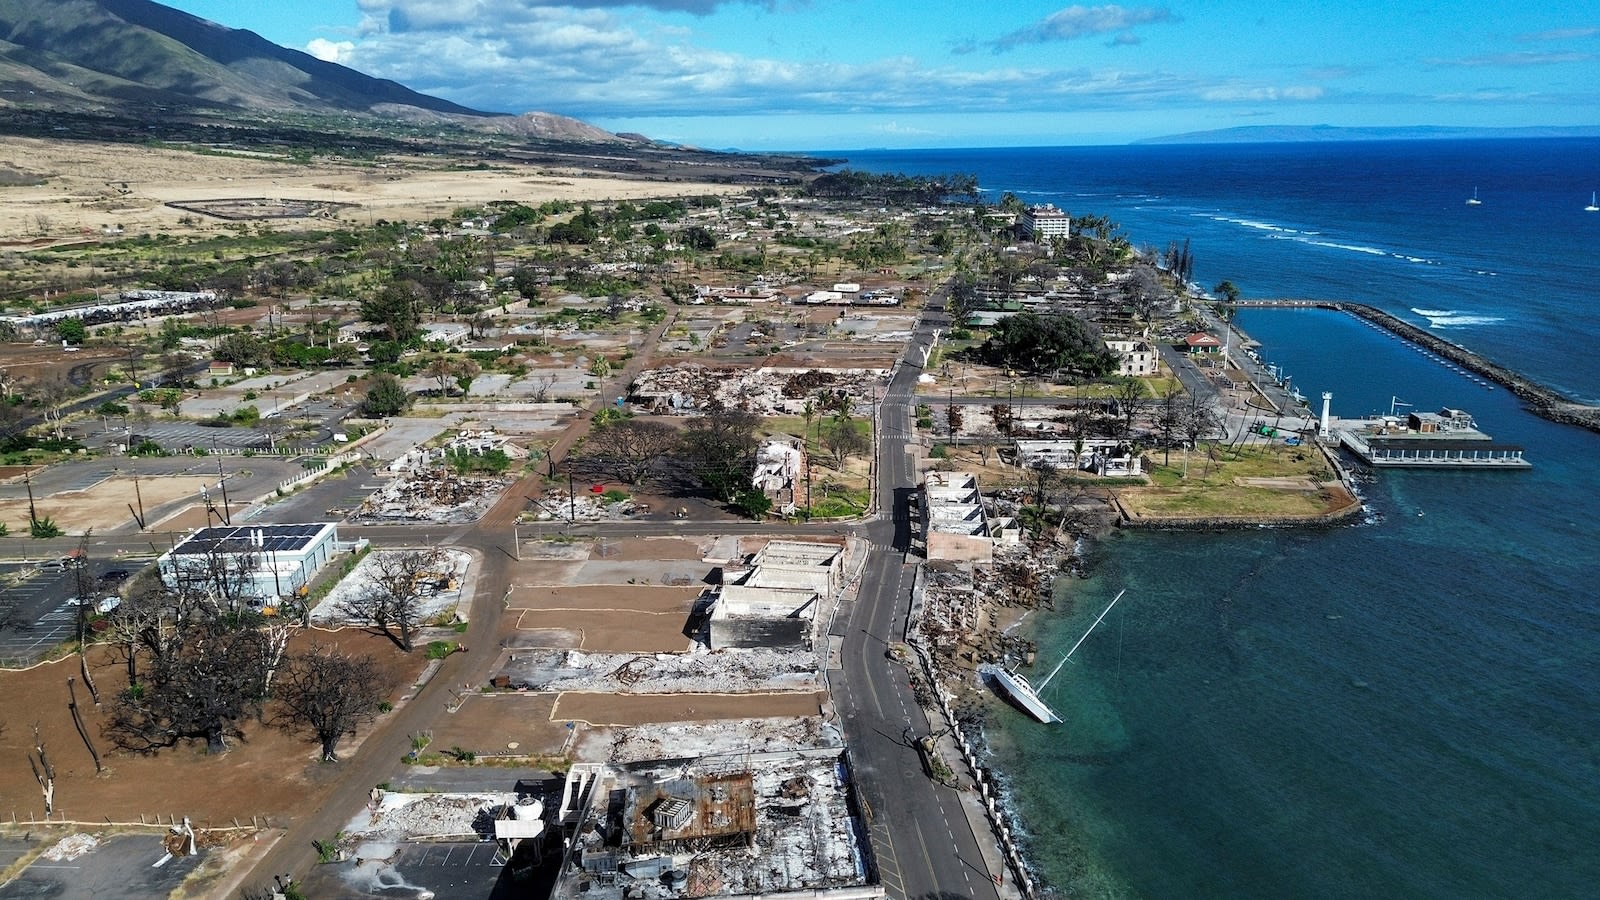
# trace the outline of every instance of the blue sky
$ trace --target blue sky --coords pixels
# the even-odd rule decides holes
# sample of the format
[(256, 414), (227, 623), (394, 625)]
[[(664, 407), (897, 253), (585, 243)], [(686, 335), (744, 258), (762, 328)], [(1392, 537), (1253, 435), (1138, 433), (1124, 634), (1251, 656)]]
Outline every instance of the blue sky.
[(1600, 125), (1600, 2), (1540, 3), (1529, 0), (1259, 0), (1201, 0), (1155, 4), (1069, 4), (1016, 0), (952, 2), (895, 0), (435, 0), (166, 0), (172, 6), (475, 108), (517, 113), (538, 110), (573, 116), (608, 129), (704, 146), (763, 150), (1092, 144), (1243, 125), (1440, 126)]

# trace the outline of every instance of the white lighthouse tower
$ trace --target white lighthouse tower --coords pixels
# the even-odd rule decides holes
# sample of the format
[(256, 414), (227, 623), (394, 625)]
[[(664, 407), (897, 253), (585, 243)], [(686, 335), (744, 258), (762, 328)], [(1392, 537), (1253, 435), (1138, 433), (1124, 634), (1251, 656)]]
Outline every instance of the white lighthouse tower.
[(1324, 439), (1328, 437), (1330, 432), (1330, 408), (1332, 396), (1331, 392), (1324, 391), (1322, 394), (1322, 408), (1320, 420), (1319, 437)]

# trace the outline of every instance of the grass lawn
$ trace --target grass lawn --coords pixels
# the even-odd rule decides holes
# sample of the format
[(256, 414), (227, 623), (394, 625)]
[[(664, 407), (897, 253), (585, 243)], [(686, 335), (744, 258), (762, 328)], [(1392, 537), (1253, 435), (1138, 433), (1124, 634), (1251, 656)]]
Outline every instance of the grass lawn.
[[(1335, 479), (1320, 453), (1308, 449), (1281, 446), (1251, 447), (1234, 451), (1223, 448), (1190, 452), (1186, 477), (1182, 451), (1174, 454), (1169, 465), (1153, 465), (1150, 487), (1118, 490), (1118, 497), (1131, 515), (1143, 518), (1256, 518), (1316, 516), (1342, 509), (1354, 500)], [(1153, 453), (1146, 458), (1160, 459)]]

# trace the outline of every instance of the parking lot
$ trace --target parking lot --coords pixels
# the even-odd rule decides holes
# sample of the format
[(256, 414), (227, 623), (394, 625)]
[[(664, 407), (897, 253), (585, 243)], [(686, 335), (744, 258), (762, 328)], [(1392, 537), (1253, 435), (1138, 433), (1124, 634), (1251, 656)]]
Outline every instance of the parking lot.
[[(56, 860), (50, 859), (48, 853), (36, 860), (18, 877), (0, 887), (0, 900), (18, 900), (38, 898), (118, 898), (122, 900), (151, 900), (168, 897), (193, 870), (203, 856), (167, 858), (158, 834), (109, 836), (83, 854)], [(53, 830), (34, 835), (35, 839), (54, 842), (67, 833)], [(160, 866), (154, 865), (164, 858), (169, 860)]]
[[(44, 656), (50, 649), (74, 636), (79, 609), (73, 602), (79, 595), (77, 571), (70, 566), (62, 568), (43, 568), (36, 562), (31, 564), (19, 563), (0, 563), (0, 578), (8, 584), (2, 595), (16, 602), (17, 617), (23, 625), (0, 627), (0, 664), (8, 667), (31, 664)], [(110, 560), (91, 560), (86, 568), (84, 586), (92, 603), (114, 594), (121, 583), (144, 565), (144, 561)], [(125, 573), (120, 577), (106, 577), (108, 573)]]

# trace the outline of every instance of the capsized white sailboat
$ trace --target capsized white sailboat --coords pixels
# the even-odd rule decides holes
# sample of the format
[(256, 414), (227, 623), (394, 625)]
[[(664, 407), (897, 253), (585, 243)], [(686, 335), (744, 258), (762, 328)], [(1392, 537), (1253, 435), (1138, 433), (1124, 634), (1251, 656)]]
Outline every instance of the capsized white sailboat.
[(978, 672), (991, 678), (1008, 698), (1043, 724), (1053, 724), (1062, 722), (1061, 718), (1045, 703), (1039, 695), (1064, 666), (1078, 648), (1123, 596), (1126, 590), (1119, 592), (1049, 674), (1040, 683), (1036, 689), (1023, 675), (1008, 670), (1002, 666), (989, 663), (979, 665)]

